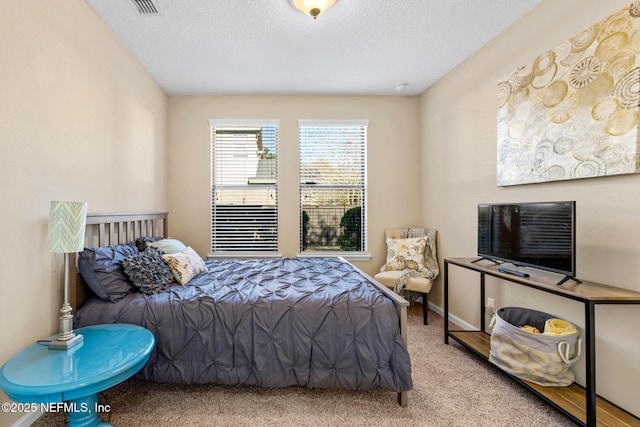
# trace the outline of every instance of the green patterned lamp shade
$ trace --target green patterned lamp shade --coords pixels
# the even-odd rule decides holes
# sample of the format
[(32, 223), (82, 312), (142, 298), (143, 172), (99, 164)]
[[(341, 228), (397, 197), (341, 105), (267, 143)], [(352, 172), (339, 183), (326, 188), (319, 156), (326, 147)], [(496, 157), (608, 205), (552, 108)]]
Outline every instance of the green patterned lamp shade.
[(86, 221), (87, 203), (62, 201), (51, 201), (48, 234), (48, 244), (51, 252), (58, 253), (73, 253), (82, 251), (84, 248), (84, 241)]

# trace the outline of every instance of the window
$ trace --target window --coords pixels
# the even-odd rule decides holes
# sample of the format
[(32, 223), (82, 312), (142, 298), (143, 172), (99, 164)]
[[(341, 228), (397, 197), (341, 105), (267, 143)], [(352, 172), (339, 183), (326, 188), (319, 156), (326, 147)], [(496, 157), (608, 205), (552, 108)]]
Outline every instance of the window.
[(278, 121), (274, 120), (243, 121), (221, 120), (211, 120), (211, 152), (212, 156), (211, 185), (212, 192), (211, 215), (211, 249), (213, 253), (233, 252), (236, 257), (240, 252), (276, 254), (278, 250), (277, 198), (277, 159)]
[(368, 121), (323, 121), (301, 120), (299, 129), (300, 145), (300, 185), (301, 249), (302, 253), (335, 252), (363, 253), (367, 250), (366, 227), (366, 149)]

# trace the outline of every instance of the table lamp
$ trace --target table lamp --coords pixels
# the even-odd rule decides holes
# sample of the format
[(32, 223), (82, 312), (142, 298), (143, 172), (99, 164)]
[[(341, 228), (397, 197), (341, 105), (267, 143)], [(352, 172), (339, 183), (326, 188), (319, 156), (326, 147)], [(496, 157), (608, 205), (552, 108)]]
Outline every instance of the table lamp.
[(86, 222), (87, 204), (82, 202), (52, 201), (50, 207), (50, 212), (48, 234), (48, 245), (51, 252), (56, 253), (64, 253), (64, 302), (60, 310), (59, 323), (59, 333), (49, 344), (49, 349), (67, 350), (83, 342), (83, 336), (74, 334), (72, 308), (69, 302), (70, 288), (69, 283), (70, 258), (68, 254), (80, 252), (84, 249), (84, 241)]

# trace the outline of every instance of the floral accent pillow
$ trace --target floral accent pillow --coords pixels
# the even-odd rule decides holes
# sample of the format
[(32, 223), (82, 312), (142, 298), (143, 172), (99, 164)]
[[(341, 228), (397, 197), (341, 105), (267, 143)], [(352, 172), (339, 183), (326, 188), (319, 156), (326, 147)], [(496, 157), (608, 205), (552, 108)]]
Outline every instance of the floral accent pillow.
[(174, 280), (173, 273), (165, 263), (162, 258), (162, 252), (155, 248), (148, 248), (145, 251), (128, 257), (121, 261), (125, 273), (133, 285), (142, 293), (146, 295), (151, 295), (159, 293), (171, 284)]
[(190, 247), (186, 247), (184, 250), (175, 253), (162, 255), (162, 258), (172, 271), (175, 278), (181, 285), (185, 285), (198, 274), (209, 271), (201, 257)]
[(395, 239), (387, 239), (387, 260), (385, 265), (383, 265), (380, 271), (403, 270), (409, 269), (421, 272), (425, 272), (426, 268), (424, 264), (424, 258), (427, 241), (425, 237), (416, 237), (418, 238)]

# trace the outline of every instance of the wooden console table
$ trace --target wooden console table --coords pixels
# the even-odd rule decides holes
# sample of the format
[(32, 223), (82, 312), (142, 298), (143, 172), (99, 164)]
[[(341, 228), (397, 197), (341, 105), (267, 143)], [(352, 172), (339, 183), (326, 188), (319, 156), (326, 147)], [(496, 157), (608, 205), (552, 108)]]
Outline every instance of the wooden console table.
[[(484, 322), (485, 276), (490, 275), (507, 281), (584, 303), (585, 315), (585, 324), (584, 331), (586, 370), (586, 383), (584, 388), (575, 383), (567, 387), (545, 387), (519, 379), (505, 372), (517, 382), (558, 410), (578, 425), (593, 426), (599, 425), (610, 426), (640, 426), (640, 419), (596, 395), (595, 332), (595, 304), (640, 304), (640, 292), (636, 292), (595, 283), (584, 281), (580, 283), (569, 281), (560, 286), (533, 273), (528, 277), (522, 277), (498, 271), (498, 266), (486, 260), (474, 263), (477, 258), (445, 258), (444, 263), (444, 341), (447, 345), (450, 337), (488, 361), (490, 350), (490, 335), (486, 332)], [(448, 329), (449, 311), (449, 297), (448, 268), (450, 264), (480, 273), (480, 331), (452, 330)]]

